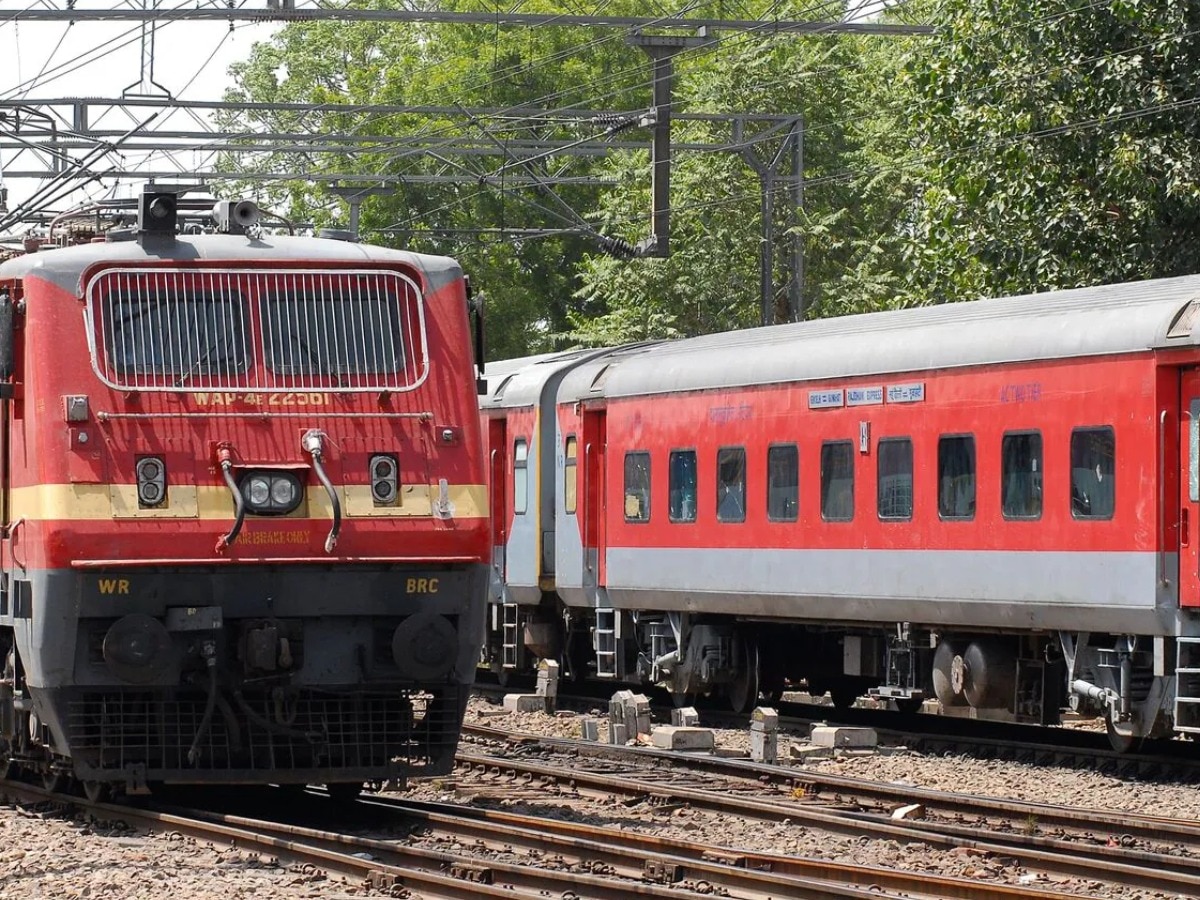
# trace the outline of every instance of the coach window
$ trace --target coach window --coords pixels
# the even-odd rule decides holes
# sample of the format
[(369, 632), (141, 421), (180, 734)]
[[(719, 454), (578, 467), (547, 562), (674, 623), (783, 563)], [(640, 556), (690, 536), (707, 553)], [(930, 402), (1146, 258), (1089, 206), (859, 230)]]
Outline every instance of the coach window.
[(912, 518), (913, 504), (913, 447), (910, 438), (880, 440), (877, 449), (877, 509), (880, 520), (908, 520)]
[(722, 522), (744, 522), (746, 517), (746, 456), (744, 448), (723, 448), (718, 451), (717, 464), (717, 519)]
[(794, 444), (771, 445), (768, 449), (767, 467), (768, 473), (767, 498), (768, 521), (779, 522), (797, 521), (798, 516), (798, 447)]
[(574, 514), (577, 508), (577, 440), (575, 436), (569, 436), (565, 441), (564, 462), (564, 499), (565, 513)]
[(1043, 451), (1041, 434), (1036, 432), (1004, 434), (1002, 441), (1002, 511), (1005, 518), (1041, 518), (1043, 504)]
[(975, 441), (973, 435), (959, 436), (941, 436), (938, 446), (938, 504), (939, 516), (943, 519), (973, 519), (975, 514), (976, 494), (976, 464)]
[(1115, 437), (1112, 427), (1076, 428), (1071, 435), (1071, 506), (1073, 517), (1080, 519), (1109, 519), (1113, 517), (1115, 506)]
[(669, 462), (669, 518), (671, 522), (693, 522), (696, 518), (697, 481), (697, 459), (695, 450), (677, 450), (670, 453)]
[(525, 514), (528, 506), (528, 452), (527, 443), (524, 439), (520, 439), (515, 442), (514, 449), (514, 478), (513, 487), (514, 513), (518, 515)]
[(631, 522), (644, 522), (650, 519), (650, 454), (646, 452), (631, 452), (626, 454), (624, 465), (624, 512), (625, 520)]
[(854, 505), (854, 455), (852, 443), (848, 441), (824, 442), (821, 448), (821, 508), (822, 518), (827, 521), (849, 521), (853, 519)]

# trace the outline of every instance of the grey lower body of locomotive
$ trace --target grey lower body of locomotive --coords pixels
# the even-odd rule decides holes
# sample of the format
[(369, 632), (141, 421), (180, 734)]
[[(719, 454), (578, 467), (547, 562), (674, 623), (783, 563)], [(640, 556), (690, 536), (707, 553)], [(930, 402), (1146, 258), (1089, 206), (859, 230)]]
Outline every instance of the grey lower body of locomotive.
[(6, 675), (0, 687), (0, 749), (19, 765), (94, 782), (117, 782), (134, 792), (154, 783), (357, 783), (445, 773), (451, 768), (478, 656), (487, 580), (486, 566), (361, 566), (138, 568), (100, 573), (71, 571), (30, 572), (27, 580), (14, 579), (0, 613), (0, 652)]

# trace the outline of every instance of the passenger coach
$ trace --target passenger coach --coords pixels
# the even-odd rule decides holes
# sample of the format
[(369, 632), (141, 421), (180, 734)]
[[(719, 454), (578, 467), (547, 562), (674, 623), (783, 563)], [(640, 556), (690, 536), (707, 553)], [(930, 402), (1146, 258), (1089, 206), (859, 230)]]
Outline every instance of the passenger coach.
[(822, 320), (607, 351), (577, 351), (504, 364), (482, 406), (492, 457), (494, 532), (498, 537), (490, 646), (500, 666), (521, 667), (539, 656), (560, 656), (568, 672), (664, 684), (679, 695), (721, 692), (740, 710), (800, 679), (844, 704), (868, 690), (909, 709), (936, 695), (944, 712), (1055, 723), (1065, 706), (1106, 717), (1113, 742), (1122, 747), (1145, 735), (1200, 731), (1200, 333), (1200, 276)]

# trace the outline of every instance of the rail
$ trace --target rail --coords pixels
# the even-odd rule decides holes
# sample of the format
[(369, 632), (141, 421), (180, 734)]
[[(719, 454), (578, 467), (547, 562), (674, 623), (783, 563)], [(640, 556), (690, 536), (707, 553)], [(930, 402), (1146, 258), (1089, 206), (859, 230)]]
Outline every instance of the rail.
[[(875, 814), (828, 808), (817, 809), (786, 799), (737, 796), (729, 790), (700, 789), (602, 772), (588, 772), (575, 754), (566, 754), (563, 766), (461, 751), (457, 757), (460, 768), (571, 785), (575, 789), (682, 803), (714, 813), (772, 822), (790, 821), (823, 831), (906, 843), (916, 841), (949, 849), (959, 847), (1015, 858), (1031, 868), (1190, 896), (1200, 895), (1200, 859), (1143, 850), (1135, 846), (1096, 846), (1082, 840), (1067, 840), (1022, 832), (1020, 828), (1004, 831), (933, 820), (899, 821)], [(1086, 820), (1073, 823), (1076, 829), (1087, 826)]]
[[(207, 810), (129, 806), (82, 800), (21, 783), (0, 782), (0, 794), (20, 802), (57, 802), (83, 808), (98, 817), (264, 851), (362, 879), (377, 890), (412, 889), (428, 900), (457, 900), (475, 897), (541, 900), (548, 896), (586, 896), (591, 900), (623, 900), (633, 897), (680, 900), (734, 894), (744, 900), (820, 900), (825, 897), (864, 900), (955, 898), (963, 900), (1013, 900), (1020, 897), (1042, 900), (1086, 900), (1076, 893), (1070, 895), (876, 868), (778, 858), (780, 868), (758, 867), (749, 859), (700, 844), (664, 842), (654, 850), (628, 849), (628, 835), (618, 829), (588, 827), (585, 834), (569, 835), (564, 823), (511, 816), (501, 818), (471, 810), (433, 809), (416, 804), (363, 799), (352, 805), (310, 795), (281, 794), (279, 809), (290, 817), (338, 819), (341, 814), (360, 833), (365, 809), (384, 811), (391, 817), (380, 824), (394, 832), (397, 818), (417, 819), (469, 849), (448, 851), (421, 846), (421, 841), (384, 840), (288, 822)], [(525, 858), (512, 862), (514, 846), (529, 850)], [(432, 841), (438, 848), (452, 843)]]

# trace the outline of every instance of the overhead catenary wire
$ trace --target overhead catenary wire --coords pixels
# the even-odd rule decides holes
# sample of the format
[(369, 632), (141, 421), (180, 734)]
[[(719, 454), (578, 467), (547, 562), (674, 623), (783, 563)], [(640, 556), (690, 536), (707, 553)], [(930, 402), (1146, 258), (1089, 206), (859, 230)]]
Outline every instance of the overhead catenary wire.
[(816, 126), (812, 126), (815, 128), (826, 127), (833, 127), (833, 123), (830, 123), (821, 125)]
[[(1080, 128), (1092, 127), (1152, 115), (1174, 109), (1182, 109), (1194, 105), (1195, 101), (1184, 100), (1172, 103), (1156, 105), (1124, 113), (1119, 116), (1100, 117), (1010, 138), (1010, 141), (1042, 137)], [(682, 209), (747, 202), (755, 195), (744, 195), (737, 197), (691, 204), (675, 205), (675, 209)], [(859, 173), (843, 172), (835, 175), (806, 180), (806, 185), (816, 186), (860, 177)], [(1179, 39), (1180, 35), (1171, 35), (1157, 41), (1150, 42), (1109, 54), (1098, 55), (1095, 59), (1107, 58), (1138, 51), (1157, 44)], [(996, 142), (973, 148), (975, 153), (1000, 145)], [(881, 166), (875, 169), (874, 174), (884, 173), (890, 168), (901, 168)], [(1074, 12), (1095, 8), (1099, 3), (1076, 8)], [(833, 122), (823, 127), (834, 127), (839, 123)], [(778, 191), (788, 190), (787, 186), (779, 186)], [(957, 155), (973, 151), (967, 150)]]
[[(136, 27), (92, 48), (56, 68), (55, 78), (107, 57), (140, 39), (140, 28)], [(208, 67), (234, 31), (235, 26), (232, 22), (229, 28), (225, 30), (213, 50), (177, 93), (184, 93)], [(43, 78), (49, 65), (61, 46), (69, 29), (69, 25), (36, 77), (21, 83), (15, 90), (24, 89), (25, 93)], [(60, 189), (46, 193), (37, 190), (30, 199), (40, 198), (43, 209), (64, 195)], [(144, 159), (147, 165), (156, 157), (167, 159), (174, 164), (172, 151), (150, 152)], [(68, 168), (66, 172), (78, 171), (89, 186), (94, 180), (94, 175), (77, 168)], [(97, 146), (105, 153), (112, 152), (112, 146), (100, 141)], [(194, 113), (187, 110), (186, 114), (203, 127), (207, 124), (196, 118)], [(65, 128), (60, 132), (65, 135), (74, 134), (72, 130)], [(99, 125), (102, 116), (90, 124), (93, 128)], [(19, 209), (28, 210), (28, 204), (23, 204)], [(134, 126), (133, 133), (141, 130), (140, 126)], [(128, 140), (128, 133), (121, 140)]]
[[(703, 5), (701, 4), (693, 4), (688, 7), (685, 8), (693, 8)], [(569, 52), (567, 51), (569, 50), (564, 50), (558, 55), (562, 55)], [(315, 110), (312, 111), (315, 112), (319, 112), (319, 108)], [(608, 40), (608, 38), (604, 38), (604, 40)], [(361, 123), (360, 126), (358, 127), (361, 127)]]
[[(544, 101), (548, 99), (556, 99), (564, 95), (564, 92), (559, 92), (556, 94), (546, 95), (533, 102)], [(609, 76), (611, 77), (601, 80), (610, 83), (620, 76)], [(831, 9), (835, 8), (835, 4), (827, 3), (824, 7)], [(650, 86), (653, 82), (647, 81), (642, 82), (642, 86)], [(772, 24), (769, 22), (764, 22), (762, 27), (767, 28)], [(835, 22), (831, 22), (828, 27), (834, 27), (839, 23)], [(744, 35), (739, 35), (738, 38), (749, 39)], [(560, 110), (564, 110), (572, 107), (561, 107)], [(579, 104), (575, 104), (576, 109)], [(643, 68), (640, 65), (639, 70)], [(592, 86), (596, 86), (594, 82)], [(550, 114), (554, 114), (552, 110)]]

